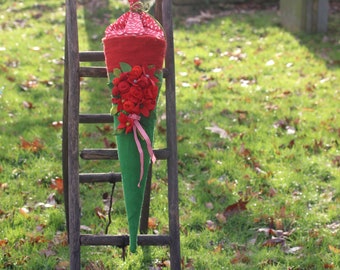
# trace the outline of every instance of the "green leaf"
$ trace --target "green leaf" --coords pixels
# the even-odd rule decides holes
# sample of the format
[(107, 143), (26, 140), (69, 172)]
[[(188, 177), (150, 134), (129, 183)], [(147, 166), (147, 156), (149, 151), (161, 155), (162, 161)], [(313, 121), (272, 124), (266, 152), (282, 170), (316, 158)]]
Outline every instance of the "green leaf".
[(121, 70), (117, 68), (116, 67), (113, 71), (112, 78), (111, 77), (111, 73), (110, 76), (110, 81), (112, 82), (113, 79), (119, 77), (121, 73)]
[(131, 71), (132, 67), (128, 64), (123, 62), (120, 62), (121, 71), (126, 72), (127, 72)]
[(163, 72), (160, 70), (155, 72), (155, 76), (158, 80), (158, 82), (156, 83), (158, 87), (158, 89), (160, 89), (162, 85), (163, 77)]
[(117, 112), (117, 105), (112, 105), (111, 110), (110, 108), (110, 113), (111, 115), (115, 115)]

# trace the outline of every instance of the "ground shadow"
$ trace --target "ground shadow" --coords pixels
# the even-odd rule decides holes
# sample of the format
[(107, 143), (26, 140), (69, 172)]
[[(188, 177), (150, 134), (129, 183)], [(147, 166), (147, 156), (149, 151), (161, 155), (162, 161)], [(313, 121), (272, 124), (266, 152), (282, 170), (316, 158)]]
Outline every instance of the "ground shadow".
[[(234, 25), (247, 24), (259, 34), (259, 37), (264, 37), (267, 33), (268, 27), (277, 27), (285, 31), (284, 27), (281, 25), (280, 18), (279, 3), (272, 3), (267, 5), (251, 4), (243, 4), (225, 5), (225, 9), (218, 10), (214, 9), (207, 10), (196, 16), (183, 18), (183, 17), (175, 19), (178, 28), (185, 28), (189, 35), (190, 33), (195, 34), (195, 31), (199, 31), (199, 27), (195, 26), (202, 24), (214, 24), (213, 19), (227, 17), (232, 20)], [(303, 46), (304, 46), (319, 59), (323, 60), (329, 69), (335, 69), (340, 68), (340, 54), (336, 51), (340, 51), (340, 46), (339, 42), (340, 38), (340, 3), (336, 1), (331, 1), (328, 20), (328, 29), (327, 33), (310, 34), (306, 33), (291, 33), (298, 41)], [(259, 19), (261, 15), (265, 15), (260, 19)], [(334, 49), (339, 47), (339, 50)]]

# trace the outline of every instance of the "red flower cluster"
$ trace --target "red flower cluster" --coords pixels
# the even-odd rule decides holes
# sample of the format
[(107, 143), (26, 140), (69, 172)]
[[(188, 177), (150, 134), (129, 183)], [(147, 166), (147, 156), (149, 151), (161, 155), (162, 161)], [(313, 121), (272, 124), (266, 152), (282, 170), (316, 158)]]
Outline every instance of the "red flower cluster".
[(119, 123), (118, 129), (125, 129), (125, 133), (128, 133), (132, 131), (134, 120), (129, 117), (130, 114), (135, 114), (139, 116), (149, 117), (151, 111), (155, 109), (158, 93), (158, 88), (157, 84), (158, 80), (155, 76), (155, 69), (137, 65), (133, 67), (127, 72), (122, 72), (116, 77), (112, 81), (113, 86), (112, 91), (112, 103), (117, 105), (117, 110)]

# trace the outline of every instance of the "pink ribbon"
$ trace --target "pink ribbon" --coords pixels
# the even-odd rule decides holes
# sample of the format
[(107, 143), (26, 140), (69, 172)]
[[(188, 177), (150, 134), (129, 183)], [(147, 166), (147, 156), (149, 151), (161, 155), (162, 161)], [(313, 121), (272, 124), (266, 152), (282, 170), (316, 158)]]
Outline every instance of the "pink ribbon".
[(156, 160), (156, 158), (153, 151), (151, 142), (146, 132), (141, 125), (139, 121), (141, 117), (135, 114), (130, 114), (128, 117), (133, 120), (134, 125), (133, 126), (134, 138), (138, 151), (140, 155), (140, 178), (138, 183), (138, 187), (140, 187), (140, 184), (142, 180), (144, 172), (144, 155), (142, 147), (138, 138), (137, 130), (138, 130), (140, 134), (145, 141), (147, 146), (147, 149), (153, 164)]

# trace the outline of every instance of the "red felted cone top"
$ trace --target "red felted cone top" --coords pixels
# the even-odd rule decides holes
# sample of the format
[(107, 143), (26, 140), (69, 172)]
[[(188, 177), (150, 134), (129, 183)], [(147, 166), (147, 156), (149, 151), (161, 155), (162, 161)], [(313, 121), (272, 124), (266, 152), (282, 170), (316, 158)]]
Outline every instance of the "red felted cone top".
[(123, 62), (129, 64), (130, 66), (139, 65), (154, 65), (156, 69), (162, 69), (165, 53), (166, 43), (163, 29), (153, 17), (141, 10), (143, 5), (139, 0), (129, 0), (130, 6), (130, 11), (118, 18), (116, 22), (110, 25), (106, 28), (105, 35), (103, 39), (105, 59), (108, 73), (112, 73), (114, 68), (119, 68), (119, 63)]

